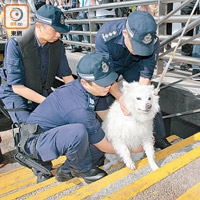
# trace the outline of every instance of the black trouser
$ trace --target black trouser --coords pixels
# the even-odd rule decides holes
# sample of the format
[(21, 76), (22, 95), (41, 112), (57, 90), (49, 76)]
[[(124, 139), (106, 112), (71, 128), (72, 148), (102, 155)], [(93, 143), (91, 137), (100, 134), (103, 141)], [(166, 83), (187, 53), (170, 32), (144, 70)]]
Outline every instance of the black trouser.
[[(0, 163), (2, 163), (4, 159), (1, 151), (1, 147), (0, 149)], [(1, 137), (0, 135), (0, 137), (0, 144), (2, 140)]]
[[(172, 35), (172, 23), (167, 23), (166, 31), (167, 35)], [(171, 12), (173, 9), (173, 3), (168, 3), (167, 6), (167, 14)], [(171, 48), (171, 44), (169, 43), (167, 46), (167, 50)]]
[[(171, 35), (172, 33), (172, 23), (167, 23), (167, 31), (166, 29), (167, 35)], [(173, 9), (173, 3), (168, 3), (167, 6), (167, 13), (171, 12)]]
[[(181, 15), (190, 15), (193, 9), (196, 2), (196, 1), (197, 0), (193, 1), (183, 8), (181, 10)], [(187, 56), (192, 56), (193, 46), (193, 44), (186, 44), (182, 46), (182, 55)], [(187, 36), (193, 36), (193, 32), (194, 30), (192, 29), (185, 34)], [(199, 9), (198, 6), (194, 13), (197, 14), (199, 14)], [(182, 27), (186, 26), (185, 25), (185, 23), (182, 23)]]

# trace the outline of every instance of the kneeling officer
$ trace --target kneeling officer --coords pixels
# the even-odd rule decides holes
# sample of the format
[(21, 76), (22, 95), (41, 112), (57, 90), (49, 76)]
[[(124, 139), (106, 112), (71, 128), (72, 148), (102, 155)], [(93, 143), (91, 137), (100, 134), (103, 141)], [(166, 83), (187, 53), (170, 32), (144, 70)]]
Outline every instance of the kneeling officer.
[[(58, 181), (66, 181), (74, 177), (81, 177), (88, 183), (98, 180), (107, 175), (106, 172), (98, 168), (102, 163), (104, 159), (104, 152), (114, 153), (114, 150), (112, 146), (107, 140), (99, 122), (96, 117), (95, 107), (100, 96), (104, 96), (108, 94), (112, 84), (114, 83), (118, 76), (110, 67), (107, 61), (101, 54), (93, 53), (84, 56), (80, 61), (77, 68), (79, 79), (73, 81), (57, 89), (40, 104), (31, 114), (27, 120), (26, 124), (38, 124), (40, 128), (44, 130), (37, 139), (37, 143), (35, 142), (34, 137), (29, 138), (26, 147), (26, 151), (31, 154), (34, 154), (34, 143), (36, 143), (35, 148), (38, 158), (44, 162), (46, 162), (57, 158), (65, 154), (67, 158), (64, 164), (60, 167), (58, 169), (55, 176)], [(38, 182), (40, 182), (49, 178), (48, 176), (37, 172)]]

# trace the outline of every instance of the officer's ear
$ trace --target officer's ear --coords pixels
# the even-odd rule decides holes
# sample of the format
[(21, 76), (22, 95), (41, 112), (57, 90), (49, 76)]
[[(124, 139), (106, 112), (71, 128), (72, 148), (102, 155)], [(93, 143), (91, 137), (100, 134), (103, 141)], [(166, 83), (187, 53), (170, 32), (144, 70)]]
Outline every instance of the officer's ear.
[(36, 22), (35, 26), (38, 28), (42, 27), (41, 26), (41, 23), (40, 22)]
[(82, 79), (80, 79), (80, 81), (84, 88), (87, 88), (88, 86), (88, 82), (86, 80)]
[(80, 80), (80, 81), (83, 86), (86, 90), (90, 89), (92, 85), (92, 82), (91, 81), (87, 81), (83, 79)]
[(127, 30), (125, 29), (124, 28), (123, 33), (124, 38), (128, 36)]
[(36, 26), (35, 24), (36, 28), (37, 28), (41, 31), (40, 32), (48, 26), (47, 24), (39, 23), (41, 22), (36, 22)]
[(37, 21), (35, 25), (37, 29), (41, 31), (43, 28), (42, 23), (38, 22)]

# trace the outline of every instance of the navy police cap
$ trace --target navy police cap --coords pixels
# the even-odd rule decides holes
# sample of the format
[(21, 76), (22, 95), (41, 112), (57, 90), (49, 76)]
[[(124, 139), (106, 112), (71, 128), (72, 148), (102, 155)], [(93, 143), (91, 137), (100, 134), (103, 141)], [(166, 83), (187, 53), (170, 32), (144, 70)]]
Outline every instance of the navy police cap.
[(118, 75), (111, 67), (108, 62), (101, 54), (97, 53), (89, 53), (80, 59), (80, 60), (77, 67), (77, 72), (80, 78), (85, 79), (83, 80), (91, 81), (103, 87), (105, 87), (112, 84), (118, 77)]
[(65, 25), (65, 17), (62, 11), (58, 8), (52, 5), (48, 4), (46, 4), (38, 9), (36, 13), (36, 17), (37, 21), (43, 23), (43, 24), (47, 24), (51, 26), (53, 28), (58, 32), (61, 33), (65, 33), (70, 31), (69, 26)]
[(128, 17), (126, 23), (126, 29), (128, 33), (131, 43), (132, 48), (134, 52), (138, 55), (143, 56), (148, 56), (152, 54), (154, 50), (154, 45), (156, 37), (157, 25), (152, 15), (147, 12), (143, 11), (133, 11)]

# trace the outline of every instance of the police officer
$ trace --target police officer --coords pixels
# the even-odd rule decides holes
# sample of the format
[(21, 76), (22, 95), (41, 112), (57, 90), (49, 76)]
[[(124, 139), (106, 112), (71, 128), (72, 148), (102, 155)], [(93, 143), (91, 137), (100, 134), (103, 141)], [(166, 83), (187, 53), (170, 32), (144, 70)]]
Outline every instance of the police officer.
[[(184, 7), (181, 10), (181, 15), (190, 15), (196, 3), (196, 0), (194, 0), (192, 1)], [(181, 49), (182, 51), (182, 55), (187, 56), (188, 56), (192, 57), (193, 55), (193, 44), (187, 44), (183, 45)], [(190, 64), (185, 63), (181, 63), (180, 68), (182, 70), (189, 70), (187, 69), (192, 68), (192, 65)], [(188, 32), (184, 35), (192, 37), (194, 34), (195, 36), (194, 29), (190, 29), (192, 30), (186, 31)], [(200, 14), (200, 9), (199, 5), (198, 5), (194, 12), (194, 14)], [(185, 24), (187, 23), (182, 23), (182, 27), (185, 27)], [(196, 57), (195, 55), (194, 57)], [(193, 73), (192, 75), (194, 75)]]
[[(112, 66), (118, 75), (122, 75), (125, 80), (129, 82), (135, 81), (139, 81), (140, 84), (150, 84), (156, 64), (159, 52), (159, 41), (156, 35), (157, 26), (154, 19), (151, 14), (144, 11), (133, 11), (127, 19), (114, 20), (104, 24), (97, 34), (95, 44), (96, 48), (96, 52), (100, 53), (107, 59), (112, 63)], [(163, 149), (171, 145), (165, 138), (165, 131), (163, 122), (161, 114), (158, 114), (155, 119), (155, 129), (156, 147)], [(121, 106), (122, 110), (125, 115), (131, 114), (127, 111), (123, 101), (123, 96), (116, 82), (111, 88), (111, 93), (119, 102)], [(103, 120), (106, 114), (105, 108), (106, 110), (112, 101), (112, 97), (111, 96), (102, 98), (97, 107), (98, 113)]]
[[(44, 162), (57, 158), (62, 155), (66, 155), (67, 159), (64, 164), (60, 167), (58, 169), (55, 176), (58, 181), (66, 181), (74, 177), (82, 177), (88, 183), (98, 180), (106, 175), (107, 173), (97, 167), (103, 164), (104, 158), (104, 152), (114, 153), (114, 150), (112, 146), (107, 140), (99, 122), (96, 117), (95, 107), (100, 95), (101, 96), (105, 96), (109, 91), (113, 82), (117, 79), (117, 75), (110, 67), (107, 61), (101, 54), (92, 53), (84, 56), (80, 61), (77, 68), (79, 79), (73, 81), (57, 89), (43, 102), (33, 111), (27, 120), (27, 124), (38, 124), (45, 132), (40, 135), (36, 146), (37, 156)], [(27, 145), (27, 152), (33, 154), (34, 144), (34, 138), (29, 138)], [(49, 177), (38, 173), (38, 182), (48, 179)], [(142, 149), (138, 149), (140, 152)]]
[(44, 5), (36, 12), (36, 24), (29, 29), (21, 38), (10, 38), (5, 49), (5, 54), (4, 65), (0, 72), (2, 83), (0, 87), (0, 96), (13, 121), (18, 123), (25, 122), (31, 111), (32, 111), (52, 92), (51, 89), (55, 80), (55, 76), (61, 77), (65, 83), (67, 83), (73, 80), (71, 69), (69, 67), (65, 52), (64, 44), (59, 39), (61, 32), (68, 32), (69, 28), (64, 23), (64, 15), (59, 8), (49, 5)]

